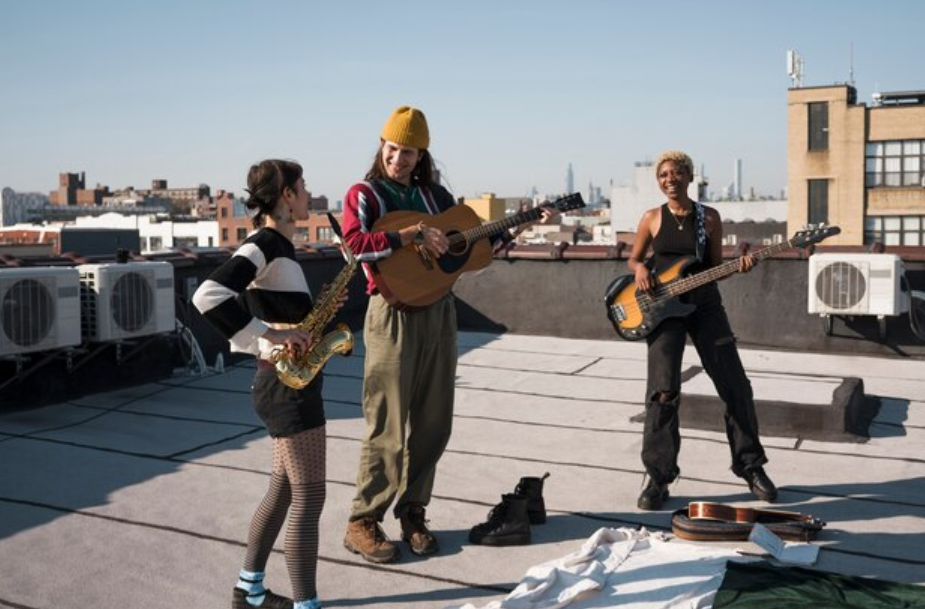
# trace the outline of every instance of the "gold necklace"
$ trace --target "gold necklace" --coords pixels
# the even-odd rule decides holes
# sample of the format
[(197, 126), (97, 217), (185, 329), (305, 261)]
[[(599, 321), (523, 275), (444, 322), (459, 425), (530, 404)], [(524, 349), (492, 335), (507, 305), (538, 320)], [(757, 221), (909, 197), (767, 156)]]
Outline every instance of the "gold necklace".
[(684, 226), (686, 222), (686, 218), (691, 214), (689, 213), (682, 215), (680, 221), (678, 220), (679, 214), (676, 214), (669, 206), (668, 209), (676, 223), (679, 231), (684, 231)]

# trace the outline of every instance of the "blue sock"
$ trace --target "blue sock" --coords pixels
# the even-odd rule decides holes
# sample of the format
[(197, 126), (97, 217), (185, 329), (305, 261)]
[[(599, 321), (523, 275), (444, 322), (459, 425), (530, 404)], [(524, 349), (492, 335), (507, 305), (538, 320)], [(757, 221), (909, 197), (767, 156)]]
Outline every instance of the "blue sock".
[(241, 569), (239, 573), (239, 579), (235, 587), (244, 590), (247, 594), (247, 602), (252, 605), (257, 606), (261, 605), (265, 597), (265, 590), (263, 583), (265, 572), (252, 572)]
[(294, 603), (293, 609), (322, 609), (322, 606), (317, 596), (311, 599), (300, 601)]

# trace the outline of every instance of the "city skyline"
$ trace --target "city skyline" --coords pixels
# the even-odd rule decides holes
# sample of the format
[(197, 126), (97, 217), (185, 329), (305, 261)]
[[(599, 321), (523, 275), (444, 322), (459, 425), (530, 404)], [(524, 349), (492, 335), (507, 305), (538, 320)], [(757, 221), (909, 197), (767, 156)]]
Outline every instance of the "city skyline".
[(734, 161), (743, 160), (742, 191), (775, 196), (787, 187), (786, 131), (787, 49), (796, 49), (805, 60), (803, 86), (823, 86), (854, 79), (859, 102), (871, 104), (871, 93), (925, 88), (925, 77), (915, 52), (918, 25), (925, 17), (925, 4), (909, 0), (884, 3), (787, 0), (750, 6), (728, 0), (690, 4), (672, 0), (652, 6), (634, 2), (591, 0), (492, 3), (480, 0), (457, 6), (435, 6), (414, 0), (402, 4), (402, 11), (372, 2), (268, 3), (169, 2), (133, 7), (114, 1), (95, 0), (83, 3), (41, 2), (10, 5), (0, 26), (0, 68), (5, 86), (0, 101), (0, 185), (22, 192), (54, 190), (59, 172), (86, 172), (88, 185), (145, 188), (156, 178), (176, 187), (205, 184), (242, 195), (248, 165), (265, 157), (294, 158), (303, 164), (310, 190), (335, 202), (372, 162), (382, 121), (395, 106), (407, 103), (422, 108), (430, 121), (433, 156), (454, 195), (470, 198), (488, 190), (503, 196), (561, 193), (567, 166), (574, 167), (574, 184), (617, 185), (629, 182), (635, 162), (654, 159), (665, 148), (684, 148), (705, 171), (714, 192), (733, 181)]

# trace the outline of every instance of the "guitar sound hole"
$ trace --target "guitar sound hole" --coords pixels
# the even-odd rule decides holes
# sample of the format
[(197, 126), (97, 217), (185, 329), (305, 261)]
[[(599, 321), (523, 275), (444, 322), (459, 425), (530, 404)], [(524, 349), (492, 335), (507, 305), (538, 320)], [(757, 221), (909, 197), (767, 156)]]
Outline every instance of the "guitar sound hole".
[(468, 243), (464, 237), (462, 237), (458, 231), (452, 231), (445, 234), (450, 241), (450, 244), (446, 254), (458, 256), (466, 253), (468, 249)]

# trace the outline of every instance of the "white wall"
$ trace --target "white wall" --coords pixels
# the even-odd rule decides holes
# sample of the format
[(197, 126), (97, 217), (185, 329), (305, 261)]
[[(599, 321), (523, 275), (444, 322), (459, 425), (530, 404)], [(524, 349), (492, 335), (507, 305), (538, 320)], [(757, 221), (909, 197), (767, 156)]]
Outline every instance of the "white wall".
[[(659, 188), (656, 180), (653, 165), (641, 163), (634, 168), (633, 178), (630, 184), (613, 187), (611, 191), (611, 222), (614, 232), (635, 232), (639, 221), (644, 212), (665, 202), (665, 197)], [(738, 201), (704, 202), (718, 210), (724, 220), (739, 222), (745, 220), (760, 222), (767, 220), (786, 222), (788, 201), (784, 200), (760, 200), (756, 201)], [(703, 177), (695, 174), (694, 179), (689, 187), (688, 194), (691, 199), (699, 200), (698, 189)]]
[(162, 220), (153, 215), (129, 216), (113, 213), (108, 213), (97, 217), (81, 216), (76, 219), (76, 227), (130, 228), (137, 228), (140, 233), (142, 253), (177, 247), (217, 247), (219, 242), (218, 222), (214, 220), (206, 220), (177, 222), (170, 220)]

